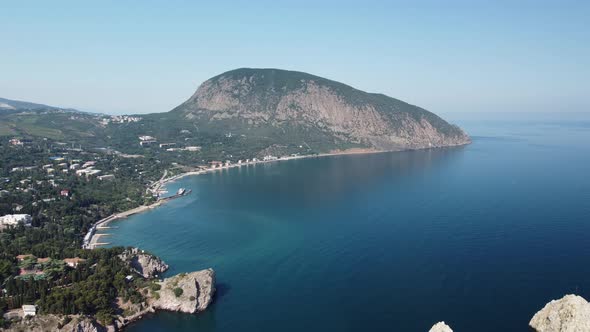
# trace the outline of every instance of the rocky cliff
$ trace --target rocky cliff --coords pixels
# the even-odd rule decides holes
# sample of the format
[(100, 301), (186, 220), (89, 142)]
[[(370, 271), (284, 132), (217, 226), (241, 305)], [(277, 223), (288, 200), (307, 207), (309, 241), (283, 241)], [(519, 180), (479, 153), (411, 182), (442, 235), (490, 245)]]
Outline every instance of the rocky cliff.
[(567, 295), (558, 300), (554, 300), (545, 305), (545, 307), (535, 314), (528, 325), (538, 332), (577, 332), (590, 331), (590, 304), (582, 297), (575, 295)]
[(12, 323), (8, 329), (0, 329), (1, 331), (12, 332), (52, 332), (56, 331), (63, 332), (105, 332), (109, 330), (97, 322), (95, 318), (84, 316), (74, 316), (70, 317), (54, 315), (38, 315), (36, 316), (27, 318), (19, 322)]
[(129, 265), (130, 268), (134, 270), (145, 278), (152, 278), (166, 271), (170, 267), (156, 256), (147, 253), (137, 248), (131, 248), (126, 250), (118, 257), (120, 258)]
[(164, 279), (160, 284), (161, 287), (157, 295), (152, 303), (152, 308), (157, 309), (182, 312), (187, 313), (193, 313), (205, 310), (212, 301), (215, 290), (215, 272), (211, 269), (188, 273), (182, 273), (173, 277)]
[(190, 98), (173, 111), (182, 114), (186, 121), (191, 121), (201, 130), (213, 128), (247, 136), (272, 137), (277, 145), (288, 145), (311, 146), (315, 151), (325, 152), (359, 147), (386, 151), (460, 145), (470, 143), (470, 138), (458, 127), (450, 124), (436, 115), (421, 108), (381, 94), (367, 93), (337, 82), (300, 72), (272, 69), (238, 69), (221, 74), (204, 82)]
[(431, 332), (453, 332), (453, 331), (449, 326), (444, 323), (446, 322), (438, 322), (428, 331)]

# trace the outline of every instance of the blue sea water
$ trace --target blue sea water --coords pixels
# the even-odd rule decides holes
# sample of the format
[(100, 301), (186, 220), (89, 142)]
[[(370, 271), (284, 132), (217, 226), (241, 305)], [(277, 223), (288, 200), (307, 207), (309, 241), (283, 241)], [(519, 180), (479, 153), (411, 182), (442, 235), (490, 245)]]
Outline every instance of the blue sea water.
[(218, 291), (213, 305), (206, 312), (196, 315), (159, 313), (130, 326), (128, 331), (427, 331), (435, 323), (444, 319), (455, 331), (528, 331), (527, 322), (545, 303), (571, 292), (590, 298), (590, 122), (553, 120), (535, 122), (466, 120), (459, 123), (473, 136), (473, 144), (464, 147), (393, 153), (328, 157), (245, 167), (183, 179), (169, 186), (171, 191), (179, 187), (191, 188), (194, 193), (155, 210), (116, 223), (117, 228), (110, 240), (113, 244), (137, 246), (160, 256), (172, 266), (168, 275), (211, 267), (217, 271)]

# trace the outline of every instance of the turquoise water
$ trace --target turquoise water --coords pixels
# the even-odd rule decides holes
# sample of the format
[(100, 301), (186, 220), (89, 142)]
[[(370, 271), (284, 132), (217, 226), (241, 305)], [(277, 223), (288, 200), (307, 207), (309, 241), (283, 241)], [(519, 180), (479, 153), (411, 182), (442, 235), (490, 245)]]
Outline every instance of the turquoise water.
[(115, 223), (119, 227), (111, 239), (114, 244), (138, 246), (158, 254), (172, 266), (169, 274), (214, 267), (218, 277), (218, 291), (213, 307), (198, 316), (162, 312), (132, 325), (128, 331), (425, 331), (438, 321), (445, 320), (456, 331), (527, 331), (527, 322), (547, 301), (574, 292), (590, 299), (590, 122), (487, 122), (472, 120), (461, 123), (475, 139), (470, 146), (435, 150), (309, 159), (246, 167), (183, 179), (169, 186), (171, 191), (181, 186), (193, 189), (192, 195), (171, 202), (161, 208)]

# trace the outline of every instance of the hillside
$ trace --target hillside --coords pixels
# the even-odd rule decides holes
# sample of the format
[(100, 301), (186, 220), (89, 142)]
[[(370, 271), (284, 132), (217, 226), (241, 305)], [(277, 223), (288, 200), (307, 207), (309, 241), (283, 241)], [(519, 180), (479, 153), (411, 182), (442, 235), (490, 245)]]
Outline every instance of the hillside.
[(461, 129), (448, 123), (436, 115), (421, 108), (381, 94), (367, 93), (338, 82), (300, 72), (272, 69), (244, 69), (230, 71), (214, 77), (204, 82), (190, 98), (172, 111), (197, 126), (203, 131), (226, 132), (262, 139), (271, 138), (270, 145), (277, 147), (306, 146), (315, 151), (325, 152), (358, 147), (389, 151), (458, 145), (470, 143), (470, 139)]
[(79, 112), (79, 111), (72, 109), (58, 107), (41, 104), (24, 101), (13, 100), (4, 98), (0, 98), (0, 111), (11, 110), (23, 111), (42, 110), (59, 110), (64, 111)]
[[(136, 154), (154, 153), (164, 158), (182, 159), (186, 161), (229, 160), (276, 155), (324, 153), (357, 149), (376, 151), (391, 151), (460, 145), (469, 143), (470, 139), (461, 129), (448, 123), (433, 113), (382, 94), (367, 93), (344, 84), (301, 72), (272, 69), (237, 69), (216, 76), (204, 82), (189, 99), (170, 112), (148, 114), (128, 117), (85, 113), (37, 104), (0, 99), (6, 106), (0, 113), (0, 136), (39, 137), (85, 145), (89, 147), (110, 147), (122, 152)], [(159, 148), (159, 144), (139, 146), (138, 136), (150, 135), (159, 143), (173, 144), (175, 148), (190, 146), (203, 147), (199, 152), (188, 155)]]

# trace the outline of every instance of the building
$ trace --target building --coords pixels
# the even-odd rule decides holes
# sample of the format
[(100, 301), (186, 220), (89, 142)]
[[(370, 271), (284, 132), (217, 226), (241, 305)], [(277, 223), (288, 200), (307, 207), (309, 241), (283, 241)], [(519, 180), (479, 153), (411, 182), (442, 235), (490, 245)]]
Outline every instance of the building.
[(159, 144), (159, 147), (162, 148), (167, 148), (172, 147), (176, 145), (176, 143), (163, 143)]
[(80, 168), (80, 164), (78, 163), (73, 163), (75, 164), (71, 164), (69, 168), (72, 170), (76, 170), (76, 169)]
[(82, 166), (82, 168), (87, 168), (91, 166), (93, 166), (97, 163), (94, 161), (87, 161), (89, 162), (85, 162)]
[(151, 136), (145, 135), (138, 137), (140, 141), (140, 145), (143, 146), (148, 146), (157, 143), (157, 142), (156, 138)]
[(85, 262), (85, 259), (79, 258), (80, 257), (76, 257), (74, 258), (68, 258), (64, 259), (64, 262), (70, 267), (75, 268), (81, 263)]
[(22, 146), (24, 143), (19, 139), (14, 138), (9, 140), (9, 144), (13, 145), (14, 146)]
[(155, 140), (148, 140), (146, 141), (140, 141), (140, 146), (149, 146), (158, 142)]
[(11, 139), (9, 140), (9, 144), (10, 144), (14, 146), (22, 146), (23, 144), (23, 142), (19, 139)]
[(33, 257), (35, 257), (31, 254), (20, 254), (22, 255), (17, 255), (16, 258), (19, 262), (25, 261), (23, 260)]
[(223, 164), (223, 162), (219, 161), (213, 161), (209, 162), (210, 167), (213, 168), (221, 167)]
[(10, 214), (12, 215), (7, 215), (0, 217), (0, 226), (16, 226), (20, 223), (22, 223), (26, 226), (31, 226), (32, 221), (32, 217), (30, 215), (26, 214)]
[(85, 169), (81, 169), (76, 171), (76, 175), (79, 176), (88, 176), (95, 175), (101, 172), (101, 170), (99, 170), (91, 168), (87, 168)]
[(107, 174), (105, 175), (97, 176), (97, 179), (102, 180), (111, 180), (115, 179), (115, 176), (112, 174)]
[(23, 305), (22, 307), (23, 313), (23, 317), (31, 316), (35, 316), (36, 314), (36, 306), (34, 305)]
[(60, 195), (65, 197), (69, 197), (70, 193), (68, 189), (63, 189), (60, 191)]
[(186, 146), (184, 150), (192, 152), (197, 152), (201, 150), (201, 147), (199, 146)]

